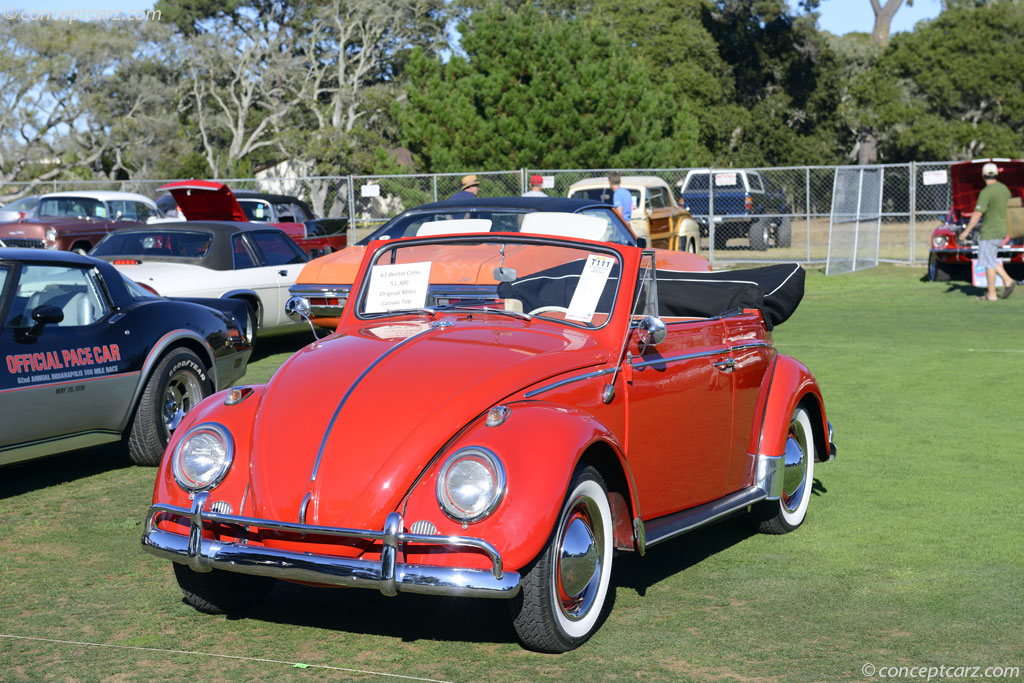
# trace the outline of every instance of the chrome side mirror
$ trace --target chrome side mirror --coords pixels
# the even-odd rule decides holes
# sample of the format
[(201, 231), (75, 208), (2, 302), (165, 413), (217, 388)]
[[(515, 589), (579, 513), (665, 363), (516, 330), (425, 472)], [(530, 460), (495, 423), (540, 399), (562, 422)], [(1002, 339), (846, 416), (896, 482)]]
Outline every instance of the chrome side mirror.
[(285, 312), (289, 319), (298, 323), (304, 320), (310, 327), (315, 339), (320, 340), (311, 319), (311, 306), (309, 300), (304, 297), (298, 296), (292, 296), (286, 301), (285, 308)]
[(664, 340), (667, 334), (667, 327), (659, 317), (649, 316), (642, 319), (638, 325), (638, 338), (641, 344), (648, 346), (656, 346)]

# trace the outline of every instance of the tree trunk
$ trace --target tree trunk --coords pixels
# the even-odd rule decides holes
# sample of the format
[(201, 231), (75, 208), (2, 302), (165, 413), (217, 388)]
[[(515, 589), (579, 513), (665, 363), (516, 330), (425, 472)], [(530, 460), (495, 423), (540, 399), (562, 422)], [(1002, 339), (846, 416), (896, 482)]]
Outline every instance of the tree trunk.
[(875, 16), (875, 20), (872, 35), (872, 43), (882, 50), (886, 48), (889, 42), (890, 30), (891, 21), (903, 2), (903, 0), (887, 0), (884, 5), (880, 4), (879, 0), (870, 0)]

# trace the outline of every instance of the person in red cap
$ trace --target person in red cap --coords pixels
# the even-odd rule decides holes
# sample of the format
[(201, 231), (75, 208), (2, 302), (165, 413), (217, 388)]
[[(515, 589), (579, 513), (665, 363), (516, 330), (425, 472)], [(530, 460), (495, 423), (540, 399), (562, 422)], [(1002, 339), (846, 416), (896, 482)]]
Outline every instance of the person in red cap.
[(520, 195), (524, 197), (547, 197), (546, 193), (542, 191), (543, 179), (541, 175), (535, 174), (530, 177), (529, 182), (529, 190)]

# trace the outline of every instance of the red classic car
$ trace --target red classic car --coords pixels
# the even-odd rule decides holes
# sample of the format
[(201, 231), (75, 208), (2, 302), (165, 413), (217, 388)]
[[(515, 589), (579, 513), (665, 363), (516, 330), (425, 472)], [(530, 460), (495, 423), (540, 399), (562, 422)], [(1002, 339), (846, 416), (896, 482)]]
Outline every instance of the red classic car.
[[(142, 541), (145, 550), (170, 561), (186, 600), (202, 612), (234, 612), (261, 600), (276, 579), (317, 585), (373, 588), (390, 597), (400, 592), (507, 599), (518, 638), (530, 649), (558, 653), (581, 645), (598, 627), (605, 609), (615, 550), (638, 552), (729, 514), (744, 513), (764, 532), (784, 533), (799, 527), (806, 517), (816, 462), (832, 460), (836, 452), (818, 384), (805, 365), (777, 353), (769, 330), (792, 314), (803, 294), (803, 271), (796, 264), (714, 274), (656, 270), (656, 253), (633, 245), (521, 233), (477, 233), (374, 241), (368, 247), (336, 332), (305, 347), (285, 362), (266, 385), (237, 387), (211, 397), (190, 412), (170, 443), (158, 474)], [(449, 283), (449, 264), (488, 263), (496, 256), (494, 298), (429, 307), (431, 288)], [(309, 303), (298, 296), (288, 302), (292, 315), (308, 315)]]
[(154, 201), (140, 194), (109, 191), (84, 191), (80, 192), (61, 192), (42, 195), (34, 207), (19, 212), (12, 222), (0, 223), (0, 247), (10, 247), (69, 250), (85, 254), (106, 235), (113, 231), (146, 223), (162, 216)]
[[(976, 204), (979, 193), (985, 184), (980, 170), (985, 163), (992, 162), (998, 166), (1000, 171), (997, 179), (1009, 188), (1013, 197), (1024, 197), (1024, 160), (986, 158), (952, 164), (950, 168), (950, 178), (952, 193), (952, 206), (944, 222), (933, 231), (928, 264), (928, 280), (945, 282), (955, 278), (971, 280), (971, 261), (977, 258), (977, 241), (976, 234), (969, 237), (966, 245), (956, 237), (965, 229)], [(1012, 277), (1024, 277), (1024, 239), (1015, 239), (1001, 247), (999, 257), (1007, 260), (1006, 266)]]
[(317, 219), (308, 204), (292, 196), (250, 192), (234, 192), (224, 184), (215, 181), (189, 180), (172, 182), (160, 187), (158, 191), (168, 192), (185, 218), (190, 221), (207, 221), (211, 220), (264, 223), (281, 229), (301, 248), (311, 256), (318, 256), (344, 248), (347, 243), (347, 222), (341, 219)]

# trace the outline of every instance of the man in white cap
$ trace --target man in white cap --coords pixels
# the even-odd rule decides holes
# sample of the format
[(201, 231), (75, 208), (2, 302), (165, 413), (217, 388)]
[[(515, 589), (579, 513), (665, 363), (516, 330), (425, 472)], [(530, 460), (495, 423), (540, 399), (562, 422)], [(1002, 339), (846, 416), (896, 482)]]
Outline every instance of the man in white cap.
[[(995, 163), (987, 162), (982, 166), (982, 175), (986, 184), (979, 195), (975, 209), (966, 228), (957, 238), (966, 245), (967, 237), (980, 221), (984, 217), (979, 233), (978, 248), (978, 264), (985, 269), (987, 281), (987, 293), (983, 296), (978, 296), (979, 300), (993, 301), (1010, 296), (1016, 284), (1008, 275), (1002, 263), (997, 257), (999, 246), (1005, 239), (1007, 231), (1006, 212), (1011, 193), (1007, 186), (997, 180), (999, 170)], [(997, 272), (1004, 282), (1004, 289), (1001, 295), (997, 298), (995, 285)]]

